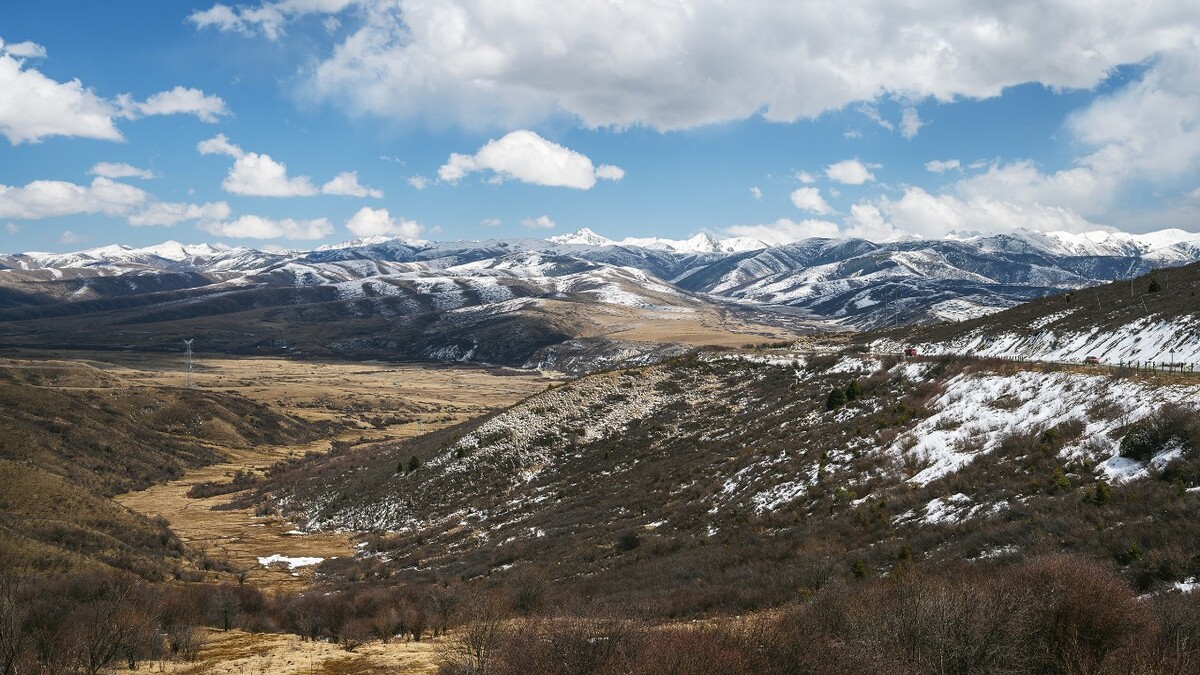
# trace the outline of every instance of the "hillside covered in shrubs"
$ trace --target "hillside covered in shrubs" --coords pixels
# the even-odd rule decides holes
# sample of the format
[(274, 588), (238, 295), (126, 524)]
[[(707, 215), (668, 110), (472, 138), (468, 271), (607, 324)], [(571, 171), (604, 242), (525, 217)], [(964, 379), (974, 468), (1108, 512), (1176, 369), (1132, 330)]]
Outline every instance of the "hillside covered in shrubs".
[(1200, 382), (1165, 383), (1157, 380), (948, 358), (903, 361), (850, 354), (702, 355), (648, 368), (597, 374), (535, 396), (500, 414), (422, 437), (278, 468), (256, 498), (307, 528), (363, 531), (363, 552), (358, 558), (326, 562), (319, 570), (329, 579), (532, 579), (547, 590), (547, 603), (587, 603), (634, 608), (643, 615), (673, 618), (786, 606), (843, 579), (889, 576), (905, 565), (1007, 565), (1039, 556), (1068, 552), (1103, 565), (1139, 593), (1158, 592), (1200, 575), (1200, 527), (1192, 516), (1200, 504)]

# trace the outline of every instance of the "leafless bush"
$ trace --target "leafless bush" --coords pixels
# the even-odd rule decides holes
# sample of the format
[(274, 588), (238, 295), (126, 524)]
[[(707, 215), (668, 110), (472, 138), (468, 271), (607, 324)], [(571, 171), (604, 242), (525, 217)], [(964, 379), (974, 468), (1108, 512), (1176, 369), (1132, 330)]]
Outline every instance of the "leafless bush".
[(470, 603), (465, 609), (465, 622), (454, 635), (441, 646), (439, 652), (444, 664), (440, 672), (450, 675), (489, 675), (495, 671), (494, 664), (502, 648), (504, 636), (504, 622), (507, 612), (504, 604), (497, 596), (483, 596)]
[(499, 650), (489, 672), (499, 675), (538, 675), (542, 674), (581, 675), (592, 673), (618, 673), (631, 671), (639, 661), (639, 645), (643, 632), (637, 625), (626, 619), (594, 617), (557, 617), (523, 619), (504, 632)]

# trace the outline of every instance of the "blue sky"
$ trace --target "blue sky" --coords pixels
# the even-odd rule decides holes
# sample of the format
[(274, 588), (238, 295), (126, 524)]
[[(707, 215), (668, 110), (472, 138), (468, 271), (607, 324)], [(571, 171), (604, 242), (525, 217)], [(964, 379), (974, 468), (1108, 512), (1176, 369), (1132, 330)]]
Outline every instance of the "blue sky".
[(0, 5), (0, 231), (5, 250), (70, 250), (114, 243), (144, 245), (169, 240), (302, 248), (373, 234), (439, 239), (546, 236), (588, 227), (608, 236), (745, 235), (776, 244), (808, 236), (860, 236), (876, 240), (1017, 229), (1143, 232), (1171, 228), (1200, 231), (1200, 21), (1189, 2), (1155, 2), (1131, 11), (1127, 3), (1007, 3), (995, 9), (965, 2), (920, 9), (877, 0), (850, 2), (558, 2), (490, 3), (483, 0), (277, 0), (239, 5), (171, 1), (95, 3), (49, 0)]

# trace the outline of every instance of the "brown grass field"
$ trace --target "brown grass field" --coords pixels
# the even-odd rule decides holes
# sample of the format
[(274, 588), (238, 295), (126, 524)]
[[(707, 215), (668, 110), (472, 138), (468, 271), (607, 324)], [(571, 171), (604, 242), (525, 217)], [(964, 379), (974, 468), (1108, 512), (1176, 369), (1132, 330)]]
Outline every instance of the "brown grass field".
[(333, 644), (319, 641), (305, 641), (294, 635), (251, 633), (235, 630), (227, 632), (207, 630), (204, 635), (205, 643), (195, 663), (177, 662), (153, 662), (147, 665), (150, 672), (166, 672), (182, 675), (364, 675), (372, 674), (430, 675), (438, 671), (438, 650), (443, 640), (433, 639), (418, 642), (394, 641), (384, 644), (377, 641), (365, 644), (353, 652), (348, 652)]
[[(250, 571), (248, 580), (272, 589), (307, 585), (311, 568), (300, 567), (293, 571), (259, 566), (257, 558), (277, 554), (289, 557), (330, 557), (351, 555), (355, 550), (349, 536), (340, 534), (292, 535), (293, 526), (272, 517), (257, 517), (251, 509), (213, 510), (213, 506), (231, 501), (237, 494), (194, 499), (185, 494), (195, 483), (226, 480), (240, 469), (261, 473), (276, 461), (314, 451), (327, 451), (333, 440), (357, 442), (402, 438), (454, 424), (516, 402), (555, 381), (535, 373), (463, 367), (299, 361), (271, 358), (203, 358), (196, 361), (194, 379), (197, 387), (235, 392), (279, 408), (283, 412), (314, 420), (335, 420), (350, 423), (339, 439), (330, 439), (303, 446), (220, 448), (231, 460), (189, 472), (184, 478), (117, 497), (121, 505), (150, 516), (164, 516), (185, 543)], [(182, 383), (179, 358), (171, 355), (94, 355), (99, 364), (130, 383), (153, 386), (176, 386)]]
[[(182, 479), (117, 496), (118, 503), (141, 514), (167, 517), (171, 527), (187, 545), (250, 571), (246, 579), (271, 592), (304, 588), (312, 581), (312, 567), (261, 566), (256, 559), (272, 555), (327, 558), (351, 555), (356, 550), (348, 534), (292, 535), (293, 526), (274, 517), (259, 517), (250, 509), (212, 510), (213, 506), (231, 501), (238, 494), (199, 498), (187, 497), (188, 489), (199, 482), (224, 481), (241, 469), (261, 473), (274, 462), (311, 451), (327, 451), (335, 440), (355, 443), (408, 437), (454, 424), (511, 404), (558, 381), (533, 372), (456, 366), (285, 360), (278, 358), (214, 358), (198, 354), (194, 366), (194, 383), (201, 389), (235, 392), (304, 419), (340, 422), (345, 426), (339, 436), (301, 446), (213, 447), (229, 458), (226, 462), (190, 471)], [(152, 664), (152, 669), (183, 673), (429, 673), (437, 671), (434, 642), (370, 642), (351, 654), (332, 644), (303, 641), (292, 635), (210, 631), (197, 663)], [(57, 387), (178, 387), (184, 384), (184, 360), (177, 354), (93, 353), (25, 351), (7, 354), (2, 367), (52, 372)]]

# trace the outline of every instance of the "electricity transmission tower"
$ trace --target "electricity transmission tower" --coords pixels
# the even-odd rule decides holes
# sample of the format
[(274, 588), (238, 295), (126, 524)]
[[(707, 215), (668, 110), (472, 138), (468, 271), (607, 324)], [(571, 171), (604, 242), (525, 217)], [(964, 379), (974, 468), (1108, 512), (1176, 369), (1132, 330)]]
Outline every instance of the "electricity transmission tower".
[(185, 339), (183, 341), (186, 346), (186, 350), (187, 364), (185, 374), (185, 388), (189, 389), (194, 387), (193, 376), (193, 352), (192, 345), (195, 339)]

